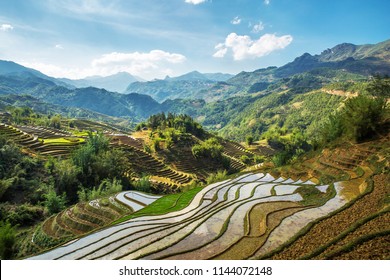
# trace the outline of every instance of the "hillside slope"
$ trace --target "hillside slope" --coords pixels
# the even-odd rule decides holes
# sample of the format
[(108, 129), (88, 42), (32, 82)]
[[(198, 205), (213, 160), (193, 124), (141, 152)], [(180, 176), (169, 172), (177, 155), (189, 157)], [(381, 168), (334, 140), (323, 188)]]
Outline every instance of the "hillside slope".
[[(389, 255), (388, 247), (390, 208), (388, 197), (390, 193), (389, 186), (385, 184), (389, 179), (389, 132), (387, 128), (385, 135), (376, 140), (356, 145), (345, 144), (304, 159), (302, 163), (267, 173), (266, 168), (261, 172), (249, 173), (205, 187), (193, 197), (192, 201), (173, 212), (166, 208), (165, 213), (157, 215), (142, 215), (94, 233), (65, 246), (61, 246), (30, 259), (206, 259), (302, 259), (387, 259)], [(145, 208), (145, 213), (153, 213), (154, 203)], [(332, 180), (325, 183), (323, 175), (334, 175)]]

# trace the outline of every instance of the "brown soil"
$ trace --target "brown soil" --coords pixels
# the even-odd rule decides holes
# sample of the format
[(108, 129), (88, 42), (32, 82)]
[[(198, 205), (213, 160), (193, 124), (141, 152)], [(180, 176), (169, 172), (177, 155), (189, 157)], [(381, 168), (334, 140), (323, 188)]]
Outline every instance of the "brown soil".
[(388, 235), (386, 236), (376, 237), (370, 240), (358, 245), (351, 251), (340, 255), (333, 259), (342, 260), (382, 260), (389, 259), (390, 255), (390, 236)]
[[(378, 233), (382, 232), (385, 230), (390, 230), (390, 212), (381, 215), (369, 221), (350, 233), (344, 238), (335, 244), (331, 246), (315, 259), (323, 259), (327, 256), (332, 256), (333, 253), (349, 243), (355, 240), (360, 237)], [(390, 243), (388, 249), (390, 252)]]
[(381, 174), (374, 176), (374, 187), (372, 192), (364, 196), (351, 205), (350, 207), (336, 214), (317, 223), (303, 236), (299, 238), (289, 246), (285, 248), (280, 252), (272, 256), (272, 259), (298, 259), (303, 258), (321, 246), (328, 243), (336, 237), (342, 232), (346, 230), (358, 220), (376, 213), (383, 208), (383, 198), (385, 198), (388, 192), (386, 182), (389, 182), (390, 175)]

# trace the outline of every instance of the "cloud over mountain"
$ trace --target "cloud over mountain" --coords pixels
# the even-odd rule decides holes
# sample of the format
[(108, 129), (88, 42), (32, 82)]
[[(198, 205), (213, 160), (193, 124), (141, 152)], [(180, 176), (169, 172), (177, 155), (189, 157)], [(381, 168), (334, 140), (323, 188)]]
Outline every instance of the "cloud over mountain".
[(235, 61), (241, 60), (260, 57), (265, 56), (271, 53), (276, 50), (283, 49), (289, 45), (292, 42), (293, 38), (291, 35), (286, 35), (278, 37), (274, 34), (266, 34), (262, 36), (256, 40), (252, 40), (250, 36), (244, 35), (242, 36), (235, 33), (230, 33), (226, 38), (224, 43), (221, 43), (215, 46), (216, 51), (213, 56), (217, 58), (222, 58), (227, 54), (229, 50), (232, 52), (233, 57)]

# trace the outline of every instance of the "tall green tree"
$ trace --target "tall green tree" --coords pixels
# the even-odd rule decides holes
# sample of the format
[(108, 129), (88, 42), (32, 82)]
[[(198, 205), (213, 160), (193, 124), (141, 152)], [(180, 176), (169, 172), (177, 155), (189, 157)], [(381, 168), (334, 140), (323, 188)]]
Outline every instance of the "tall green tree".
[(0, 253), (1, 259), (11, 259), (14, 252), (14, 247), (16, 240), (16, 231), (14, 227), (7, 221), (8, 222), (1, 221), (0, 224)]
[(58, 195), (52, 186), (49, 189), (47, 194), (45, 194), (45, 199), (46, 199), (44, 203), (46, 209), (50, 215), (55, 214), (59, 212), (64, 209), (65, 209), (66, 205), (66, 197), (64, 192), (62, 195)]
[(358, 142), (373, 136), (377, 130), (383, 117), (385, 110), (386, 106), (386, 102), (384, 98), (379, 98), (362, 95), (349, 99), (345, 102), (345, 106), (342, 112), (341, 111), (343, 124), (347, 137), (353, 140)]

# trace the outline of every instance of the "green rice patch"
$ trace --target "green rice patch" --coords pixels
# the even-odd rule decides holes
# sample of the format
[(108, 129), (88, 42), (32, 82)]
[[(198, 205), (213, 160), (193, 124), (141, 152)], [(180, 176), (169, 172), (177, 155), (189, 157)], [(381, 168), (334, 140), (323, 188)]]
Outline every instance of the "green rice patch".
[(85, 140), (84, 138), (76, 138), (68, 137), (64, 137), (62, 138), (45, 139), (41, 139), (43, 140), (43, 144), (60, 145), (68, 144), (71, 145), (78, 143), (82, 143), (86, 141)]
[(87, 131), (72, 131), (72, 134), (78, 137), (87, 137), (89, 135)]
[(303, 201), (300, 202), (303, 206), (321, 205), (323, 204), (330, 199), (335, 196), (336, 192), (333, 184), (331, 184), (328, 188), (326, 192), (327, 193), (322, 193), (321, 191), (316, 188), (312, 186), (302, 186), (297, 189), (294, 193), (298, 193), (299, 194), (303, 197)]
[(198, 192), (203, 189), (199, 187), (184, 193), (175, 194), (167, 195), (159, 199), (142, 209), (132, 214), (123, 217), (116, 221), (112, 224), (117, 224), (128, 220), (134, 218), (142, 216), (155, 215), (161, 215), (181, 210), (188, 206)]

